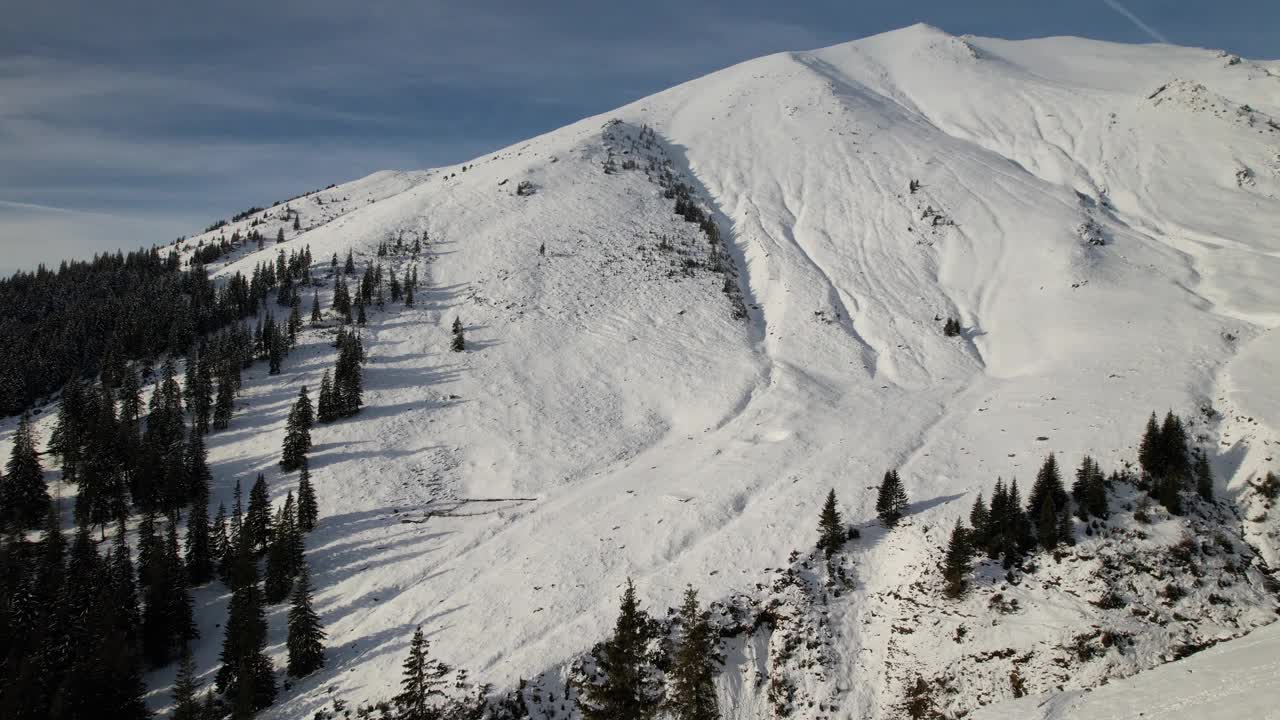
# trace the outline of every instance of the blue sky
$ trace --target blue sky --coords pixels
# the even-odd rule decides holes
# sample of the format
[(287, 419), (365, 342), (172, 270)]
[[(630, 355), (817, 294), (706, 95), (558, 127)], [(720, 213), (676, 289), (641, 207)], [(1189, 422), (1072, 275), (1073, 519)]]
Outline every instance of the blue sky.
[(489, 2), (274, 0), (183, 3), (130, 0), (43, 0), (6, 9), (0, 29), (0, 271), (102, 250), (167, 242), (241, 209), (387, 168), (415, 168), (457, 162), (649, 94), (721, 67), (770, 52), (820, 47), (924, 21), (950, 32), (1014, 38), (1074, 35), (1126, 42), (1157, 41), (1224, 49), (1261, 60), (1280, 57), (1280, 1), (1096, 0), (1051, 3), (1038, 0), (945, 1), (681, 2)]

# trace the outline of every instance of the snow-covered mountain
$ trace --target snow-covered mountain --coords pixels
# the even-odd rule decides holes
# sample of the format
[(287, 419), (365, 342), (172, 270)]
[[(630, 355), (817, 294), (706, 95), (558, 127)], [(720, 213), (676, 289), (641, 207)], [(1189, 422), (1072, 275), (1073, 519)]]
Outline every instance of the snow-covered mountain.
[[(414, 306), (369, 313), (364, 409), (357, 417), (317, 428), (311, 463), (323, 516), (307, 550), (330, 648), (327, 668), (286, 691), (268, 717), (305, 718), (339, 698), (355, 704), (392, 695), (408, 636), (421, 624), (436, 656), (503, 690), (526, 678), (560, 696), (572, 663), (610, 630), (624, 579), (632, 577), (648, 609), (663, 616), (688, 583), (726, 608), (780, 607), (788, 617), (727, 638), (721, 702), (726, 718), (771, 718), (775, 677), (793, 688), (786, 712), (801, 718), (891, 717), (917, 678), (936, 688), (935, 703), (952, 715), (1021, 693), (1091, 686), (1275, 620), (1268, 567), (1280, 561), (1279, 527), (1252, 482), (1274, 468), (1280, 419), (1280, 64), (1167, 45), (1129, 46), (1064, 37), (1020, 42), (955, 36), (921, 25), (820, 50), (777, 54), (744, 63), (452, 168), (378, 174), (288, 202), (302, 217), (296, 234), (279, 206), (182, 243), (184, 251), (254, 223), (269, 239), (283, 226), (288, 250), (308, 245), (320, 266), (333, 254), (407, 270), (409, 256), (374, 257), (384, 240), (429, 238), (418, 264), (425, 288)], [(943, 600), (937, 568), (949, 529), (1000, 476), (1028, 483), (1050, 450), (1071, 470), (1087, 452), (1109, 470), (1133, 461), (1145, 417), (1171, 409), (1184, 417), (1214, 467), (1222, 508), (1201, 524), (1161, 515), (1141, 526), (1142, 497), (1121, 494), (1111, 526), (1013, 585), (989, 567), (967, 600)], [(208, 438), (215, 505), (263, 470), (278, 501), (297, 480), (276, 467), (288, 403), (332, 364), (331, 330), (307, 330), (279, 376), (250, 370), (230, 429)], [(807, 561), (822, 499), (832, 487), (861, 536), (845, 550), (851, 590), (833, 596)], [(199, 592), (199, 664), (207, 683), (216, 664), (227, 591), (217, 584)], [(874, 486), (886, 469), (898, 467), (912, 502), (907, 522), (887, 533), (874, 522)], [(1160, 559), (1186, 538), (1211, 541), (1193, 551), (1207, 579), (1169, 602)], [(218, 278), (275, 258), (273, 243), (210, 266)], [(1097, 607), (1109, 572), (1129, 583), (1125, 609)], [(284, 607), (271, 610), (273, 652), (283, 658)], [(448, 351), (453, 318), (464, 321), (470, 350)], [(683, 192), (708, 222), (689, 222), (672, 211)], [(151, 675), (155, 707), (164, 706), (172, 670)], [(813, 632), (818, 646), (784, 652), (788, 632)], [(960, 320), (959, 337), (942, 334), (945, 318)], [(534, 718), (558, 705), (541, 695)]]

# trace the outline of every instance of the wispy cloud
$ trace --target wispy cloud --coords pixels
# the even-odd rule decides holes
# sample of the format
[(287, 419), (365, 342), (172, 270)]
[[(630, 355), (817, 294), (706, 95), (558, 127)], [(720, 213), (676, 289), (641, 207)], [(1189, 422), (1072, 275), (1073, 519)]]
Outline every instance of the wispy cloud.
[(1159, 42), (1169, 44), (1170, 42), (1166, 36), (1144, 21), (1117, 0), (1102, 0), (1106, 5), (1129, 20), (1139, 29), (1153, 39)]

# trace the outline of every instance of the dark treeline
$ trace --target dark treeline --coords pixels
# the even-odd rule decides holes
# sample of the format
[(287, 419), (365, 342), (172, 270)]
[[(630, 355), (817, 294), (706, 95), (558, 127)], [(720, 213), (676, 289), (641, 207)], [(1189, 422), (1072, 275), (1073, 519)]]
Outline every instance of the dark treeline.
[(296, 302), (297, 286), (311, 284), (309, 249), (287, 255), (281, 249), (275, 262), (261, 263), (248, 278), (237, 272), (218, 288), (210, 281), (203, 264), (241, 243), (238, 234), (230, 239), (201, 246), (188, 266), (184, 268), (177, 254), (154, 250), (98, 255), (91, 261), (63, 262), (56, 272), (42, 267), (34, 272), (20, 272), (0, 282), (0, 307), (6, 308), (0, 323), (0, 399), (0, 414), (17, 414), (40, 398), (55, 392), (70, 379), (101, 376), (108, 385), (116, 388), (124, 367), (131, 361), (149, 361), (164, 354), (184, 355), (201, 337), (257, 314), (272, 288), (279, 290), (280, 305), (287, 308)]

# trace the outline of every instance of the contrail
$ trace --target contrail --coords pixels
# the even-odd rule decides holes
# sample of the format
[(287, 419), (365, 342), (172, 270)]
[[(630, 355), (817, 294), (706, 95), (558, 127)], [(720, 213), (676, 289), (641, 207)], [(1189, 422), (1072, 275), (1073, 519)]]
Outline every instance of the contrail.
[(1125, 7), (1117, 0), (1102, 0), (1105, 4), (1128, 19), (1137, 27), (1142, 31), (1155, 40), (1162, 43), (1172, 44), (1164, 35), (1141, 19)]

